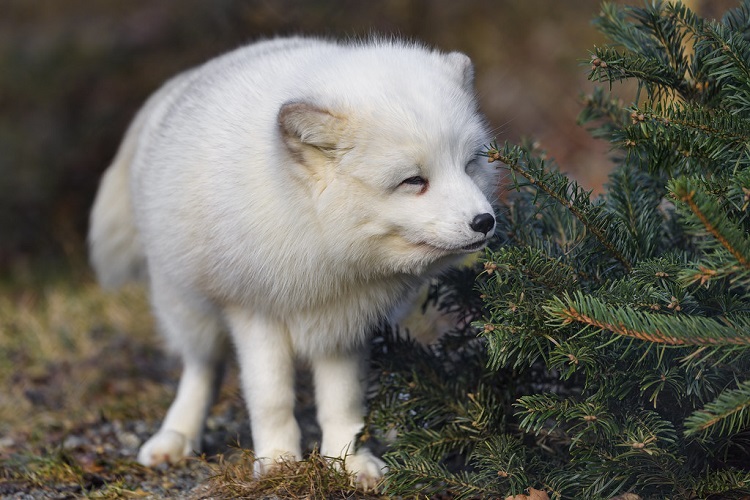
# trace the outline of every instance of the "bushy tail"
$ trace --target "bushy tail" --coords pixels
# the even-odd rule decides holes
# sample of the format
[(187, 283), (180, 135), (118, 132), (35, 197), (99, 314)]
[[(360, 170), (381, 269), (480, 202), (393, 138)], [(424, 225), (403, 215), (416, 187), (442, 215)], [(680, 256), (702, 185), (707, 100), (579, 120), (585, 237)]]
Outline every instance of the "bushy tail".
[(129, 129), (112, 163), (103, 176), (91, 211), (88, 239), (90, 261), (96, 273), (99, 282), (103, 288), (116, 288), (128, 282), (145, 280), (147, 276), (145, 257), (134, 220), (130, 189), (130, 167), (136, 148), (145, 113), (139, 113)]

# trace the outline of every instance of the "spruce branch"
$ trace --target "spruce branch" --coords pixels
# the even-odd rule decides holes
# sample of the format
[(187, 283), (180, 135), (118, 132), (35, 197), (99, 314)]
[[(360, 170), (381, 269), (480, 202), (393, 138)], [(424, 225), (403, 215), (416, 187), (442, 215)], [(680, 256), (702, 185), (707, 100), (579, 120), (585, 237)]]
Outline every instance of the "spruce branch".
[(642, 8), (631, 7), (621, 8), (613, 3), (605, 3), (602, 7), (601, 14), (594, 22), (598, 29), (610, 37), (619, 49), (609, 46), (595, 49), (589, 79), (609, 83), (635, 77), (640, 89), (645, 88), (650, 99), (658, 101), (661, 97), (690, 96), (695, 90), (684, 77), (692, 71), (686, 51), (693, 30), (700, 21), (686, 8), (673, 8), (661, 1), (656, 1)]
[(685, 436), (700, 436), (704, 439), (711, 437), (725, 436), (750, 428), (750, 379), (739, 384), (737, 388), (724, 390), (716, 399), (705, 405), (703, 409), (694, 412), (685, 422)]
[(739, 6), (726, 12), (722, 18), (721, 23), (729, 28), (731, 31), (746, 34), (750, 31), (750, 1), (746, 0), (742, 0)]
[[(531, 155), (528, 149), (523, 148), (506, 143), (501, 152), (495, 143), (486, 152), (489, 161), (500, 161), (514, 174), (518, 174), (527, 180), (529, 186), (533, 186), (566, 209), (587, 228), (587, 229), (612, 256), (629, 272), (633, 265), (619, 250), (605, 232), (610, 220), (607, 214), (603, 211), (601, 207), (590, 202), (590, 191), (585, 191), (574, 182), (572, 183), (563, 175), (558, 172), (547, 170), (546, 162)], [(516, 183), (517, 190), (522, 185)]]
[(499, 477), (495, 475), (496, 480), (492, 482), (487, 480), (486, 476), (475, 473), (462, 472), (452, 473), (446, 467), (417, 455), (411, 455), (404, 451), (384, 456), (392, 471), (383, 479), (383, 486), (389, 495), (412, 495), (416, 492), (420, 492), (427, 499), (429, 494), (449, 490), (453, 499), (490, 498), (501, 497), (504, 493)]
[(485, 273), (495, 281), (504, 279), (504, 275), (511, 273), (516, 273), (545, 288), (561, 292), (568, 290), (576, 286), (579, 276), (575, 269), (560, 258), (553, 258), (540, 249), (529, 247), (522, 248), (514, 247), (503, 247), (496, 250), (487, 249), (483, 260)]
[(611, 305), (595, 297), (578, 292), (572, 295), (564, 294), (561, 298), (557, 297), (544, 308), (552, 319), (551, 324), (561, 326), (576, 322), (591, 326), (626, 337), (630, 337), (650, 342), (674, 346), (749, 346), (750, 342), (748, 318), (735, 318), (732, 322), (726, 318), (722, 321), (695, 315), (671, 315), (639, 311), (629, 307)]
[(713, 23), (704, 32), (704, 38), (698, 42), (697, 48), (708, 53), (705, 64), (707, 76), (716, 81), (717, 85), (726, 89), (722, 94), (722, 100), (727, 108), (737, 114), (746, 114), (750, 109), (750, 43), (744, 38), (744, 34), (730, 29), (725, 25)]
[(502, 247), (496, 250), (487, 250), (484, 263), (486, 279), (479, 284), (479, 289), (486, 301), (488, 318), (475, 324), (480, 329), (480, 333), (488, 342), (489, 366), (497, 368), (509, 362), (516, 366), (534, 363), (541, 353), (548, 351), (550, 343), (560, 345), (546, 325), (543, 312), (536, 304), (549, 300), (551, 294), (578, 289), (579, 277), (571, 266), (563, 262), (562, 258), (553, 259), (544, 250), (533, 248)]
[(563, 398), (555, 394), (546, 393), (548, 394), (538, 394), (525, 396), (519, 399), (515, 406), (519, 409), (519, 413), (524, 415), (519, 425), (522, 430), (535, 434), (539, 434), (542, 429), (549, 426), (551, 421), (553, 424), (550, 430), (555, 428), (558, 422), (566, 420), (564, 417), (570, 409), (576, 402), (570, 399)]
[(506, 434), (493, 436), (481, 442), (470, 458), (470, 462), (479, 469), (494, 473), (501, 483), (508, 484), (509, 494), (520, 494), (534, 482), (529, 473), (534, 473), (544, 467), (540, 462), (529, 456), (529, 452), (520, 440), (510, 435)]
[(698, 479), (695, 486), (695, 491), (699, 498), (724, 497), (728, 497), (732, 493), (742, 495), (746, 495), (750, 494), (750, 472), (739, 470), (735, 468), (727, 468), (727, 469), (706, 474), (704, 477)]
[(464, 454), (475, 446), (479, 441), (476, 429), (469, 429), (468, 433), (472, 436), (467, 436), (466, 428), (452, 424), (440, 426), (436, 429), (427, 428), (409, 431), (402, 434), (400, 438), (404, 445), (400, 448), (410, 455), (426, 457), (436, 461), (441, 461), (452, 453)]
[(619, 433), (621, 429), (615, 421), (605, 406), (595, 401), (581, 401), (574, 397), (564, 398), (552, 393), (528, 395), (519, 398), (515, 405), (518, 410), (516, 415), (522, 417), (518, 427), (527, 432), (538, 435), (544, 430), (547, 434), (552, 434), (557, 427), (564, 426), (564, 438), (571, 448), (581, 447), (586, 439)]
[(621, 99), (614, 99), (604, 92), (601, 87), (596, 87), (591, 95), (582, 96), (582, 100), (584, 107), (579, 115), (578, 120), (579, 125), (589, 126), (589, 130), (593, 137), (622, 142), (617, 140), (621, 135), (622, 130), (626, 127), (629, 122), (629, 116)]
[[(428, 295), (444, 311), (463, 317), (462, 332), (428, 349), (389, 338), (376, 361), (385, 366), (369, 423), (396, 437), (387, 460), (392, 467), (387, 494), (447, 494), (467, 498), (519, 494), (532, 485), (542, 485), (557, 498), (608, 498), (630, 492), (645, 498), (691, 499), (749, 493), (747, 440), (750, 433), (750, 306), (750, 13), (749, 0), (717, 22), (702, 19), (680, 3), (655, 1), (638, 8), (605, 4), (598, 24), (613, 44), (592, 51), (592, 78), (603, 82), (634, 78), (640, 87), (634, 103), (627, 106), (599, 87), (586, 101), (580, 120), (613, 145), (615, 169), (598, 199), (565, 176), (533, 146), (490, 145), (486, 153), (490, 162), (502, 161), (513, 184), (497, 215), (497, 240), (473, 269), (480, 277), (474, 290), (465, 275), (449, 274)], [(460, 297), (477, 292), (480, 302)]]
[[(627, 146), (639, 145), (651, 158), (649, 165), (650, 170), (673, 168), (672, 163), (680, 164), (700, 158), (703, 169), (710, 165), (712, 170), (720, 172), (730, 163), (735, 169), (750, 165), (750, 122), (727, 111), (686, 104), (666, 106), (660, 102), (653, 105), (647, 104), (642, 107), (635, 106), (631, 108), (632, 125), (626, 128), (623, 136)], [(672, 161), (660, 161), (660, 158), (672, 156)]]
[(627, 51), (635, 53), (643, 50), (653, 54), (658, 53), (659, 49), (653, 38), (649, 36), (648, 32), (627, 19), (633, 8), (622, 9), (613, 2), (604, 2), (601, 7), (600, 15), (593, 20), (594, 26), (611, 40), (612, 44), (624, 47)]
[(636, 261), (636, 267), (640, 261), (651, 257), (661, 250), (659, 236), (663, 229), (663, 217), (659, 210), (664, 191), (661, 180), (654, 176), (640, 170), (624, 165), (610, 175), (607, 210), (613, 217), (617, 231), (612, 231), (624, 242), (620, 245), (627, 249), (627, 253)]
[(696, 179), (680, 178), (672, 181), (669, 186), (670, 191), (676, 199), (685, 204), (691, 213), (697, 218), (705, 232), (723, 247), (744, 269), (750, 269), (750, 241), (745, 230), (734, 223), (721, 210), (716, 200), (708, 195)]
[(672, 96), (681, 85), (682, 81), (682, 75), (676, 73), (673, 68), (658, 58), (632, 54), (609, 47), (597, 47), (592, 57), (592, 69), (589, 75), (590, 80), (610, 84), (631, 78), (635, 78), (641, 88), (645, 88), (650, 98), (655, 100), (665, 96)]

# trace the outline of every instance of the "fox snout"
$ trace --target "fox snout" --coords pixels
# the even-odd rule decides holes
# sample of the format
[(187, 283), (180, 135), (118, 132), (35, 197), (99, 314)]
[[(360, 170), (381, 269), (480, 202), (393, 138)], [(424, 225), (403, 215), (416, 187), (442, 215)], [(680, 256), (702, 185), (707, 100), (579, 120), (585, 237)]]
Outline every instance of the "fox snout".
[(491, 231), (495, 226), (495, 219), (493, 215), (489, 213), (481, 213), (474, 217), (474, 218), (470, 224), (471, 229), (477, 232), (483, 233), (485, 235)]

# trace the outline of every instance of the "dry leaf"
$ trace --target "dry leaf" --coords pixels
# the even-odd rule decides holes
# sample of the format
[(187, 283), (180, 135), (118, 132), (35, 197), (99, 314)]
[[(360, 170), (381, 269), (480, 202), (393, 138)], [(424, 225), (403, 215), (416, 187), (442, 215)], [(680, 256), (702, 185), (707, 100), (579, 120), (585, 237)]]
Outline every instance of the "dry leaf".
[(534, 488), (527, 488), (528, 495), (522, 494), (511, 496), (506, 497), (505, 500), (549, 500), (549, 496), (547, 494), (544, 490), (538, 490)]

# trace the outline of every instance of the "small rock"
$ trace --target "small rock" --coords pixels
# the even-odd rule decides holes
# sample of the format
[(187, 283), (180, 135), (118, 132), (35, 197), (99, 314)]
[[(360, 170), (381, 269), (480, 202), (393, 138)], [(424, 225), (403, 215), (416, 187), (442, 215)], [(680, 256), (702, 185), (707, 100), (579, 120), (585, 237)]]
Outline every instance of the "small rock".
[(131, 450), (137, 449), (141, 444), (141, 440), (136, 434), (131, 432), (124, 431), (118, 433), (117, 437), (120, 443), (125, 447)]
[(83, 447), (87, 444), (87, 440), (81, 436), (73, 435), (68, 435), (63, 442), (62, 447), (67, 450)]
[(150, 429), (148, 425), (143, 421), (137, 421), (134, 426), (134, 432), (139, 435), (145, 435), (149, 433)]

